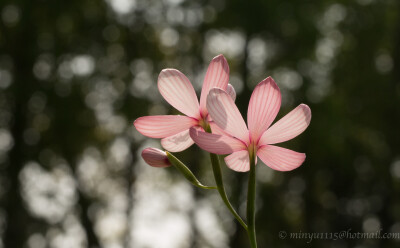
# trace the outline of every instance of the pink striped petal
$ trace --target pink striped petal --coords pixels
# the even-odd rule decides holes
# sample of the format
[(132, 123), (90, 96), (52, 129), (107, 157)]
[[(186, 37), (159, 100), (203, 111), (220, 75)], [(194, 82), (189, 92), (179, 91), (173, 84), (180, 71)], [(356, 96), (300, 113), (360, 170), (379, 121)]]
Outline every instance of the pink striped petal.
[(171, 136), (181, 132), (188, 129), (193, 126), (197, 124), (198, 121), (192, 118), (186, 116), (174, 115), (161, 115), (157, 116), (149, 116), (141, 117), (135, 120), (134, 125), (139, 132), (145, 136), (152, 138), (163, 138)]
[(202, 116), (206, 116), (208, 112), (207, 113), (206, 104), (207, 96), (210, 90), (215, 87), (220, 88), (226, 91), (229, 80), (229, 67), (227, 61), (223, 55), (219, 55), (213, 58), (208, 68), (203, 84), (200, 100), (200, 107)]
[(171, 152), (179, 152), (184, 150), (191, 146), (194, 142), (190, 137), (189, 133), (189, 129), (187, 129), (187, 130), (163, 139), (161, 140), (161, 144), (163, 148)]
[(198, 100), (196, 94), (192, 85), (188, 79), (184, 74), (177, 70), (173, 69), (163, 69), (158, 78), (158, 88), (161, 94), (168, 103), (181, 112), (186, 115), (194, 118), (198, 119), (200, 118), (199, 105)]
[(167, 157), (165, 152), (161, 150), (154, 148), (147, 148), (142, 151), (142, 157), (145, 161), (145, 162), (151, 166), (156, 167), (166, 167), (171, 166), (171, 165)]
[(266, 131), (262, 136), (259, 142), (259, 145), (274, 144), (286, 141), (291, 139), (297, 136), (303, 132), (308, 126), (310, 122), (311, 118), (311, 110), (306, 104), (301, 104), (293, 110), (277, 122)]
[(238, 151), (231, 154), (224, 159), (227, 166), (234, 171), (243, 172), (249, 171), (250, 167), (249, 159), (249, 155), (247, 150), (240, 150), (242, 151)]
[(271, 145), (267, 145), (258, 149), (257, 155), (266, 165), (275, 170), (282, 171), (289, 171), (295, 169), (301, 165), (304, 161), (306, 157), (305, 153), (300, 153), (287, 149)]
[(233, 137), (227, 133), (222, 129), (214, 122), (213, 121), (209, 121), (209, 124), (211, 128), (211, 130), (213, 134), (217, 134), (227, 136)]
[[(232, 85), (230, 84), (228, 84), (226, 91), (232, 99), (234, 102), (236, 98), (236, 92)], [(208, 122), (212, 121), (212, 117), (211, 119), (210, 115), (207, 115), (207, 121), (210, 121)]]
[(236, 98), (236, 92), (234, 88), (231, 84), (228, 84), (226, 91), (230, 96), (231, 97), (234, 102)]
[(199, 147), (211, 153), (218, 154), (228, 154), (240, 150), (246, 149), (246, 145), (237, 139), (232, 137), (221, 135), (209, 133), (199, 130), (200, 129), (190, 128), (190, 136)]
[(237, 138), (241, 140), (248, 145), (249, 142), (249, 133), (247, 129), (246, 125), (237, 107), (231, 97), (224, 90), (217, 88), (213, 88), (210, 92), (207, 99), (207, 108), (212, 119), (220, 128), (232, 136)]
[(263, 133), (271, 124), (279, 111), (281, 104), (281, 96), (280, 89), (272, 78), (268, 77), (259, 83), (256, 87), (253, 92), (249, 103), (247, 120), (252, 140), (257, 141)]

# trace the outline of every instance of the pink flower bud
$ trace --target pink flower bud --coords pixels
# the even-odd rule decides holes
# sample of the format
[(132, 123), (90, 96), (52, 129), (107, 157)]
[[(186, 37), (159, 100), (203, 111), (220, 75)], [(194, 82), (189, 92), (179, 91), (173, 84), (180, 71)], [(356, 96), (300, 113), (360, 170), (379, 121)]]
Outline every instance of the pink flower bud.
[(145, 162), (151, 166), (156, 167), (167, 167), (171, 166), (171, 165), (166, 155), (166, 152), (156, 148), (145, 148), (142, 152), (142, 157), (145, 161)]

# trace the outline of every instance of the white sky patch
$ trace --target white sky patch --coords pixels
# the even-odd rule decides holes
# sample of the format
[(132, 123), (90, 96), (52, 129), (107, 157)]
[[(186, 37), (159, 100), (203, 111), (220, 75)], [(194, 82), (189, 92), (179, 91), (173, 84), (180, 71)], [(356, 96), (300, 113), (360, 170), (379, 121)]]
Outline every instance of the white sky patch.
[(226, 30), (222, 31), (216, 30), (212, 30), (206, 33), (206, 42), (204, 54), (204, 57), (208, 59), (213, 57), (217, 54), (223, 54), (228, 57), (233, 58), (238, 58), (244, 54), (245, 44), (245, 37), (243, 33), (239, 31), (231, 30)]
[(169, 5), (175, 6), (180, 4), (186, 0), (164, 0), (165, 3)]
[(0, 69), (0, 88), (5, 89), (11, 85), (12, 81), (12, 77), (11, 73), (7, 70)]
[(112, 143), (109, 148), (107, 159), (109, 165), (111, 170), (119, 170), (125, 168), (130, 162), (132, 158), (130, 148), (130, 144), (128, 140), (128, 139), (120, 137), (121, 138), (116, 138)]
[(271, 56), (270, 52), (267, 48), (267, 46), (266, 42), (262, 39), (257, 37), (250, 40), (247, 48), (248, 50), (248, 54), (249, 58), (250, 67), (257, 65), (264, 64), (267, 58)]
[(284, 87), (289, 90), (296, 90), (300, 88), (302, 86), (303, 82), (302, 76), (297, 72), (296, 71), (286, 67), (282, 67), (275, 69), (273, 73), (273, 77), (276, 81), (277, 82)]
[(115, 13), (122, 15), (129, 14), (136, 6), (136, 0), (107, 0), (106, 2), (108, 3)]
[(393, 60), (390, 54), (386, 53), (380, 53), (375, 59), (375, 65), (378, 72), (382, 74), (386, 74), (390, 72), (393, 68)]
[(50, 223), (56, 223), (63, 219), (70, 209), (75, 205), (77, 198), (75, 181), (74, 179), (68, 170), (66, 165), (60, 164), (51, 171), (44, 170), (40, 165), (35, 162), (30, 162), (25, 165), (20, 174), (20, 181), (22, 185), (22, 195), (31, 213), (36, 216), (44, 219)]
[(78, 248), (82, 248), (87, 247), (86, 235), (84, 230), (76, 216), (69, 214), (63, 221), (61, 227), (53, 228), (48, 231), (46, 236), (49, 238), (50, 248), (72, 248), (70, 247)]
[(6, 25), (11, 26), (17, 25), (20, 19), (20, 10), (17, 6), (13, 5), (8, 5), (4, 7), (1, 14), (2, 19)]
[(87, 76), (91, 74), (94, 70), (95, 66), (95, 62), (93, 57), (89, 55), (77, 55), (79, 56), (75, 56), (71, 61), (71, 69), (74, 74), (78, 76)]
[(320, 18), (316, 21), (316, 25), (320, 32), (321, 36), (317, 42), (315, 49), (315, 54), (316, 58), (315, 62), (307, 61), (302, 61), (299, 65), (302, 69), (302, 74), (308, 74), (313, 83), (307, 92), (307, 98), (314, 103), (322, 101), (331, 91), (331, 73), (335, 66), (335, 61), (337, 56), (341, 51), (341, 47), (343, 43), (343, 36), (338, 27), (339, 24), (344, 21), (347, 15), (347, 11), (346, 7), (340, 4), (332, 4), (326, 8), (326, 10), (321, 14)]
[(46, 238), (41, 234), (39, 233), (33, 233), (29, 238), (27, 242), (27, 246), (30, 248), (46, 248), (47, 242)]
[(162, 248), (166, 248), (189, 247), (188, 243), (192, 234), (189, 213), (194, 206), (193, 192), (190, 184), (182, 179), (178, 181), (172, 181), (166, 170), (174, 168), (153, 168), (141, 161), (136, 165), (138, 177), (135, 183), (133, 196), (135, 204), (131, 216), (132, 225), (131, 234), (131, 247)]
[(10, 132), (6, 129), (0, 129), (0, 152), (6, 152), (12, 148), (14, 144), (14, 141), (12, 136)]
[(380, 230), (381, 226), (379, 219), (373, 216), (366, 218), (363, 222), (363, 231), (368, 233), (372, 233)]
[[(112, 161), (105, 161), (102, 152), (93, 147), (87, 147), (78, 163), (77, 173), (80, 187), (84, 192), (93, 196), (99, 201), (91, 205), (89, 209), (89, 216), (94, 220), (94, 230), (103, 248), (120, 248), (124, 247), (126, 234), (130, 225), (127, 215), (129, 204), (127, 183), (122, 177), (116, 177), (116, 169), (112, 167), (115, 165)], [(123, 146), (128, 145), (128, 141), (118, 138), (110, 144), (115, 149), (119, 146)], [(108, 153), (106, 157), (111, 156)]]
[(393, 177), (400, 179), (400, 160), (397, 160), (393, 162), (391, 166), (391, 173)]
[(178, 43), (179, 39), (179, 34), (175, 29), (169, 28), (165, 28), (162, 32), (161, 30), (160, 39), (162, 44), (167, 47), (172, 47), (176, 45)]
[(110, 211), (108, 212), (101, 215), (103, 216), (98, 216), (97, 221), (95, 224), (95, 230), (97, 234), (101, 236), (102, 240), (107, 246), (112, 247), (111, 244), (118, 244), (123, 238), (126, 232), (128, 225), (126, 215), (120, 212), (116, 211)]
[(195, 215), (196, 225), (203, 238), (207, 240), (207, 243), (213, 245), (213, 247), (223, 248), (227, 248), (227, 245), (229, 237), (223, 229), (223, 228), (215, 210), (215, 206), (208, 200), (200, 201), (195, 210)]

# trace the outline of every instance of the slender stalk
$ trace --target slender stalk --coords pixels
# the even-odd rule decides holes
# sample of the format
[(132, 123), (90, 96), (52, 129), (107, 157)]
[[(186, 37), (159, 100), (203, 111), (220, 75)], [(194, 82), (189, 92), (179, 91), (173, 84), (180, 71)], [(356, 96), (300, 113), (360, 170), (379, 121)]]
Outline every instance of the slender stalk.
[(241, 224), (246, 231), (248, 230), (248, 227), (232, 206), (226, 194), (223, 182), (222, 174), (219, 160), (218, 155), (210, 153), (210, 156), (212, 164), (213, 172), (217, 187), (219, 193), (223, 201), (227, 207), (240, 224)]
[[(226, 193), (223, 182), (222, 173), (220, 165), (220, 163), (218, 155), (210, 153), (210, 155), (213, 171), (214, 176), (217, 187), (217, 189), (224, 203), (236, 219), (242, 226), (247, 232), (248, 228), (246, 224), (235, 210), (231, 204), (226, 194)], [(204, 128), (206, 132), (211, 133), (211, 129), (209, 125), (207, 124)]]
[(184, 177), (195, 186), (204, 189), (218, 189), (214, 186), (206, 186), (201, 183), (200, 182), (187, 166), (178, 159), (173, 155), (170, 153), (166, 151), (167, 157), (170, 163), (181, 172)]
[(248, 185), (247, 211), (247, 216), (248, 228), (247, 230), (249, 238), (251, 245), (252, 248), (257, 248), (256, 236), (255, 225), (255, 207), (256, 185), (256, 172), (255, 163), (254, 150), (253, 150), (249, 152), (250, 166), (250, 171)]

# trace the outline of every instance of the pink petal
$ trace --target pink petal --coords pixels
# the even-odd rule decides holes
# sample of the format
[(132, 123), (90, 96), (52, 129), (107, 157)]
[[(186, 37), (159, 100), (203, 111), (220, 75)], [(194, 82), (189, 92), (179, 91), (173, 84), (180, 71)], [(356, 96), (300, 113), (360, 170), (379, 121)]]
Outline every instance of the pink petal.
[(242, 141), (247, 144), (249, 143), (249, 133), (247, 129), (246, 125), (239, 111), (231, 97), (224, 90), (217, 88), (213, 88), (210, 92), (207, 99), (207, 108), (212, 119), (220, 128), (232, 136), (236, 137)]
[(173, 69), (163, 69), (158, 78), (158, 87), (161, 94), (168, 103), (181, 112), (186, 115), (198, 119), (200, 118), (199, 105), (198, 100), (196, 94), (192, 85), (188, 79), (184, 74), (177, 70)]
[(295, 169), (301, 165), (304, 161), (306, 157), (305, 153), (300, 153), (287, 149), (271, 145), (267, 145), (258, 149), (257, 155), (266, 165), (275, 170), (282, 171), (289, 171)]
[(187, 130), (163, 139), (161, 140), (161, 144), (163, 148), (171, 152), (178, 152), (182, 151), (191, 146), (194, 142), (190, 137), (189, 133), (189, 129), (187, 129)]
[(163, 138), (171, 136), (186, 130), (193, 126), (197, 124), (198, 121), (192, 118), (186, 116), (174, 115), (160, 115), (158, 116), (149, 116), (141, 117), (135, 120), (134, 125), (139, 132), (144, 135), (151, 138)]
[[(235, 101), (236, 97), (236, 92), (232, 85), (230, 84), (228, 84), (226, 91), (229, 94), (233, 101)], [(207, 121), (210, 121), (208, 122), (212, 121), (212, 117), (211, 119), (210, 115), (207, 115)]]
[(272, 144), (283, 142), (291, 139), (297, 136), (303, 132), (308, 126), (310, 122), (311, 118), (311, 111), (309, 107), (305, 104), (301, 104), (293, 110), (277, 122), (266, 131), (262, 136), (259, 142), (259, 145)]
[(249, 159), (249, 155), (247, 150), (242, 150), (233, 153), (225, 158), (225, 162), (230, 169), (240, 172), (244, 172), (249, 171), (250, 167)]
[(233, 137), (227, 133), (222, 129), (214, 122), (213, 121), (209, 121), (209, 124), (211, 128), (211, 130), (213, 134), (217, 134), (227, 136)]
[(263, 133), (271, 124), (279, 111), (281, 104), (281, 96), (280, 89), (272, 78), (268, 77), (259, 83), (256, 87), (253, 92), (249, 103), (247, 120), (252, 140), (258, 141), (258, 140)]
[(200, 100), (200, 107), (202, 116), (206, 116), (208, 112), (207, 113), (206, 104), (207, 96), (210, 90), (215, 87), (220, 88), (226, 90), (229, 80), (229, 67), (227, 61), (223, 55), (219, 55), (213, 58), (208, 68), (203, 84)]
[(235, 101), (236, 97), (236, 92), (234, 88), (231, 84), (228, 84), (227, 89), (226, 87), (226, 92), (229, 94), (233, 101)]
[(190, 136), (199, 147), (211, 153), (218, 154), (228, 154), (240, 150), (246, 149), (246, 146), (239, 140), (235, 138), (227, 136), (209, 133), (194, 128), (190, 128)]
[(145, 161), (145, 162), (151, 166), (156, 167), (166, 167), (171, 166), (171, 165), (167, 157), (165, 152), (155, 148), (147, 148), (142, 151), (142, 157)]

